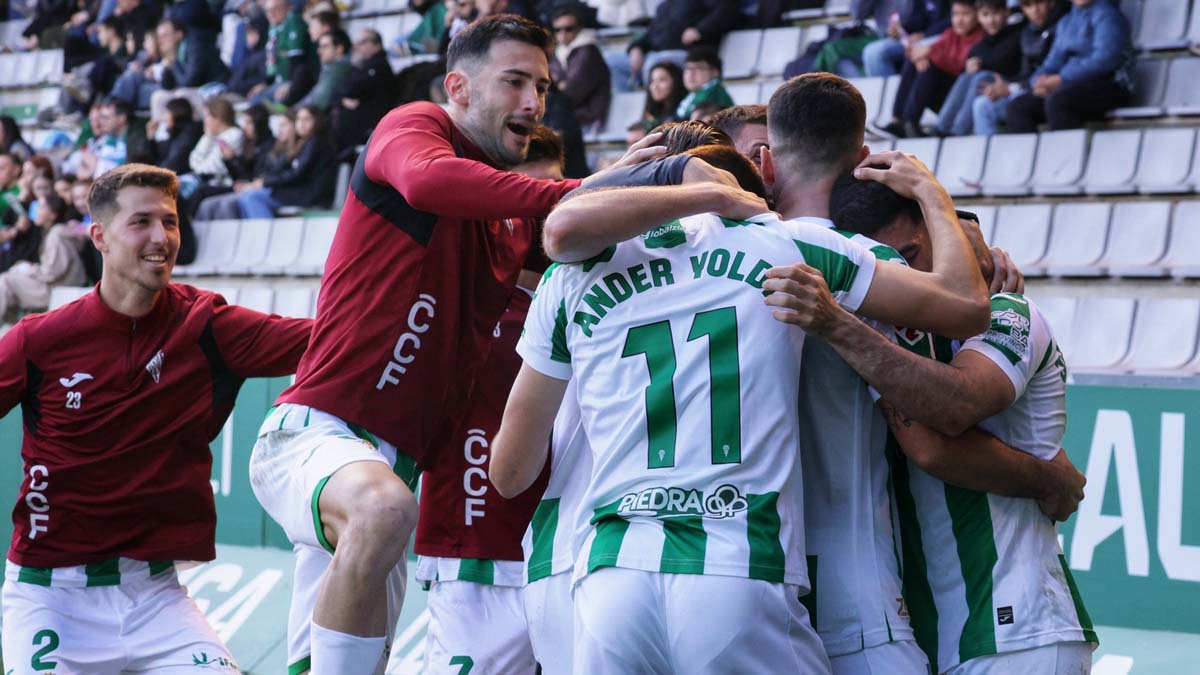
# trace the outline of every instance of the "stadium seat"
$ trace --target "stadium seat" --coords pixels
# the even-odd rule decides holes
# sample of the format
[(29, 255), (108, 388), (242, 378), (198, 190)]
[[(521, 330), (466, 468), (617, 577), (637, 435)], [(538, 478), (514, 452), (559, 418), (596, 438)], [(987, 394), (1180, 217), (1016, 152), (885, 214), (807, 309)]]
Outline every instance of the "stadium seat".
[(275, 219), (272, 224), (268, 249), (262, 262), (252, 271), (256, 274), (265, 275), (283, 275), (290, 265), (299, 257), (303, 240), (304, 220), (297, 218)]
[(1138, 303), (1129, 353), (1120, 366), (1135, 371), (1176, 371), (1184, 367), (1196, 355), (1197, 339), (1200, 328), (1200, 298), (1141, 298)]
[(747, 105), (759, 102), (759, 95), (760, 85), (755, 82), (745, 82), (741, 83), (726, 84), (725, 87), (736, 105)]
[(760, 76), (781, 76), (788, 63), (795, 59), (799, 52), (803, 28), (789, 26), (763, 30), (761, 48), (758, 59), (757, 72)]
[(1162, 264), (1169, 268), (1172, 275), (1176, 277), (1196, 278), (1200, 276), (1200, 201), (1186, 201), (1176, 204), (1172, 218), (1171, 235), (1167, 253)]
[(91, 286), (52, 286), (48, 306), (48, 310), (53, 310), (58, 308), (88, 294), (94, 288)]
[(1135, 188), (1133, 181), (1138, 161), (1142, 130), (1115, 130), (1098, 132), (1092, 135), (1088, 161), (1082, 184), (1088, 194), (1113, 194), (1132, 193)]
[(1136, 303), (1133, 297), (1088, 296), (1080, 299), (1075, 311), (1070, 338), (1070, 351), (1064, 350), (1069, 369), (1089, 371), (1114, 369), (1128, 354)]
[(883, 90), (883, 94), (878, 113), (875, 117), (867, 116), (868, 124), (881, 128), (891, 123), (893, 117), (892, 113), (900, 81), (900, 75), (893, 75), (885, 78)]
[(1045, 295), (1037, 294), (1032, 300), (1049, 324), (1055, 340), (1068, 361), (1068, 370), (1071, 366), (1070, 357), (1072, 351), (1072, 331), (1075, 312), (1078, 301), (1076, 297), (1067, 295)]
[(0, 88), (6, 88), (15, 86), (15, 82), (16, 54), (0, 54)]
[(1140, 7), (1143, 0), (1119, 0), (1119, 6), (1121, 11), (1129, 21), (1131, 29), (1131, 35), (1135, 36), (1139, 33), (1141, 17)]
[(868, 123), (873, 122), (879, 115), (884, 92), (885, 77), (865, 77), (863, 78), (852, 78), (848, 80), (858, 89), (864, 100), (866, 108), (866, 119)]
[(1104, 253), (1108, 236), (1112, 203), (1096, 202), (1061, 203), (1054, 209), (1050, 240), (1044, 263), (1048, 276), (1099, 276), (1104, 272), (1098, 263)]
[(635, 92), (618, 92), (613, 94), (605, 126), (598, 136), (598, 140), (605, 141), (625, 141), (627, 127), (642, 118), (645, 98), (645, 92), (633, 91)]
[(825, 16), (845, 16), (851, 13), (852, 0), (827, 0), (825, 6)]
[(992, 243), (1008, 251), (1013, 260), (1026, 276), (1041, 276), (1044, 268), (1037, 264), (1045, 257), (1049, 236), (1051, 213), (1051, 204), (1017, 204), (1000, 206), (996, 219)]
[[(380, 17), (374, 21), (374, 28), (380, 35), (385, 45), (389, 45), (399, 39), (403, 39), (407, 37), (407, 33), (403, 31), (404, 21), (404, 15), (393, 15), (389, 16)], [(354, 33), (350, 33), (352, 39), (357, 39)]]
[(1137, 47), (1144, 50), (1176, 49), (1187, 46), (1186, 32), (1189, 4), (1186, 0), (1142, 0), (1139, 27), (1134, 42)]
[(1075, 194), (1080, 190), (1075, 185), (1082, 177), (1087, 156), (1088, 146), (1088, 131), (1080, 129), (1040, 133), (1033, 173), (1030, 183), (1035, 194)]
[(783, 83), (783, 79), (771, 78), (760, 82), (760, 86), (757, 100), (764, 105), (768, 103), (775, 90)]
[(37, 70), (34, 81), (39, 84), (59, 84), (62, 80), (64, 69), (64, 53), (62, 49), (38, 51)]
[(330, 217), (306, 220), (303, 230), (303, 242), (300, 255), (294, 264), (287, 269), (287, 274), (294, 276), (321, 276), (337, 227), (337, 219)]
[(1173, 60), (1170, 65), (1169, 74), (1166, 91), (1164, 97), (1164, 104), (1168, 114), (1184, 116), (1200, 114), (1200, 87), (1195, 86), (1200, 80), (1200, 58), (1179, 58)]
[(1192, 46), (1200, 45), (1200, 5), (1193, 0), (1193, 6), (1189, 23), (1189, 27), (1187, 33), (1187, 39)]
[(915, 138), (898, 139), (894, 146), (895, 150), (913, 154), (925, 164), (934, 173), (938, 172), (940, 139), (933, 137)]
[(805, 27), (803, 41), (801, 47), (802, 52), (806, 47), (810, 44), (828, 39), (829, 29), (829, 24), (811, 24)]
[(1138, 60), (1135, 65), (1134, 79), (1135, 89), (1131, 105), (1113, 110), (1110, 115), (1117, 118), (1136, 118), (1157, 117), (1163, 114), (1162, 103), (1167, 84), (1169, 60), (1161, 59), (1144, 58)]
[(247, 286), (240, 289), (238, 295), (238, 304), (253, 310), (268, 314), (272, 313), (273, 299), (273, 291), (269, 286), (265, 285), (259, 286)]
[(199, 221), (193, 224), (198, 245), (197, 256), (191, 265), (175, 267), (174, 273), (186, 276), (216, 275), (218, 266), (226, 265), (233, 259), (238, 242), (239, 220), (222, 220), (209, 222)]
[(234, 305), (239, 304), (240, 287), (214, 280), (199, 280), (194, 283), (198, 287), (217, 294), (223, 297), (227, 304)]
[(952, 196), (968, 196), (980, 194), (980, 182), (987, 153), (988, 136), (956, 136), (943, 139), (937, 161), (936, 176)]
[(746, 78), (754, 75), (758, 59), (760, 46), (763, 40), (762, 30), (736, 30), (727, 34), (721, 42), (720, 55), (722, 62), (722, 77), (727, 80)]
[(258, 265), (262, 264), (266, 256), (270, 241), (272, 220), (262, 219), (243, 219), (241, 223), (233, 256), (224, 264), (218, 264), (217, 269), (218, 273), (229, 275), (244, 275), (256, 273)]
[(37, 74), (38, 52), (24, 52), (15, 55), (15, 63), (12, 83), (19, 86), (30, 86), (38, 83)]
[(1142, 149), (1137, 170), (1138, 191), (1144, 193), (1183, 193), (1191, 191), (1190, 174), (1193, 165), (1196, 146), (1196, 130), (1187, 128), (1161, 128), (1144, 130)]
[(1166, 253), (1170, 232), (1171, 202), (1163, 201), (1147, 202), (1117, 202), (1113, 211), (1106, 253), (1099, 263), (1111, 277), (1163, 277), (1168, 272), (1159, 262)]
[(307, 287), (299, 286), (291, 286), (275, 289), (272, 309), (273, 313), (285, 316), (303, 318), (311, 318), (313, 306), (313, 290)]
[(1024, 195), (1029, 193), (1028, 183), (1032, 177), (1038, 142), (1037, 133), (1017, 134), (995, 135), (988, 138), (987, 160), (981, 181), (983, 191), (989, 195)]

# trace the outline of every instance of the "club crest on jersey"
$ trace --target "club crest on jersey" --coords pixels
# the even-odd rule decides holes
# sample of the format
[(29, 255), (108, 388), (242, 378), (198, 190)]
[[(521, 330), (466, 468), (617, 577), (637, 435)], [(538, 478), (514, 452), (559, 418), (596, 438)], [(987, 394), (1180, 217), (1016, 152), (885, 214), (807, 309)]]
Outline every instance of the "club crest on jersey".
[(911, 346), (915, 345), (927, 337), (925, 332), (911, 328), (902, 327), (898, 327), (897, 334), (902, 341)]
[(1020, 355), (1026, 353), (1030, 329), (1030, 321), (1029, 317), (1013, 309), (1006, 309), (999, 311), (993, 311), (991, 317), (991, 326), (984, 340), (1005, 349), (1012, 354)]
[(160, 379), (164, 356), (163, 352), (160, 349), (153, 358), (145, 365), (145, 369), (149, 372), (155, 383), (159, 383)]
[(673, 518), (691, 516), (697, 516), (718, 519), (731, 517), (748, 509), (748, 502), (737, 487), (725, 483), (706, 495), (704, 491), (693, 488), (667, 487), (651, 487), (638, 492), (624, 495), (618, 504), (617, 512), (621, 517), (644, 516), (659, 518)]

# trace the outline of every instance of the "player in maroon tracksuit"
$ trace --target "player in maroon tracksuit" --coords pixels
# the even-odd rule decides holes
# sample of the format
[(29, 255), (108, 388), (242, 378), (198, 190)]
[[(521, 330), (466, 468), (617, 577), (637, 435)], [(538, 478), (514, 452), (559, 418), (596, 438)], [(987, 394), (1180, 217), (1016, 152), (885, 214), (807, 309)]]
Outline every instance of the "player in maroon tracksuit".
[(103, 278), (95, 291), (54, 311), (24, 318), (0, 339), (0, 414), (22, 405), (24, 480), (13, 516), (15, 527), (5, 572), (3, 650), (6, 666), (19, 673), (48, 670), (76, 673), (170, 670), (185, 663), (234, 673), (236, 665), (174, 575), (173, 561), (205, 561), (214, 559), (216, 515), (210, 481), (212, 458), (207, 444), (220, 432), (245, 378), (292, 373), (307, 344), (312, 321), (277, 317), (230, 305), (213, 293), (169, 282), (179, 244), (175, 198), (178, 182), (172, 172), (145, 165), (125, 165), (96, 180), (90, 196), (92, 240), (103, 255)]

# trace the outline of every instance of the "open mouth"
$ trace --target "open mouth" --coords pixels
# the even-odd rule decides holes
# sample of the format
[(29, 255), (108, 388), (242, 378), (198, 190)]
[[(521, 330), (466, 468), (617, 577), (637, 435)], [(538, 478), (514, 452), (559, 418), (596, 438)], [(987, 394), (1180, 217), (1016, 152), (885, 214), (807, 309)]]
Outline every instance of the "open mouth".
[(511, 121), (506, 124), (506, 128), (512, 133), (521, 137), (527, 137), (531, 135), (534, 127), (532, 124), (520, 121)]
[(166, 254), (159, 253), (157, 254), (148, 254), (140, 256), (142, 260), (155, 265), (165, 265), (167, 258)]

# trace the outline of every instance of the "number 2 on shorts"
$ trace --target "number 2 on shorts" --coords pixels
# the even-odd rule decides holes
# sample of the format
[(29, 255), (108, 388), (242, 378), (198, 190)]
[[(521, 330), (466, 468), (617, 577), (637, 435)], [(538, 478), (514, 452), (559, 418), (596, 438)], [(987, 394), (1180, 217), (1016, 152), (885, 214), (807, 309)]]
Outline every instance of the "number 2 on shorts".
[(34, 636), (32, 642), (35, 647), (46, 643), (33, 654), (30, 662), (31, 668), (35, 671), (43, 671), (50, 670), (58, 666), (56, 661), (43, 661), (43, 657), (47, 656), (59, 646), (59, 637), (56, 632), (50, 629), (44, 629), (37, 632)]

